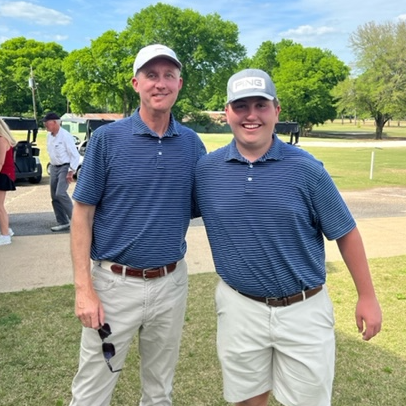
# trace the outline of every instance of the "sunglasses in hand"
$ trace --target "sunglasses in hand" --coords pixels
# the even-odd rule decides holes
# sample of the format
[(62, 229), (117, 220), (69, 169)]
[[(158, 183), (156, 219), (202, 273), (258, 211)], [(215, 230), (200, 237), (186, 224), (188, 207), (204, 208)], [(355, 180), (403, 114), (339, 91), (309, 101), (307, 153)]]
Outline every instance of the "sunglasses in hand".
[(112, 373), (120, 372), (123, 369), (120, 369), (114, 370), (110, 363), (110, 359), (115, 356), (115, 348), (113, 344), (104, 342), (104, 340), (112, 334), (111, 331), (110, 325), (106, 323), (98, 329), (98, 332), (100, 337), (102, 341), (102, 348), (104, 357), (108, 367)]

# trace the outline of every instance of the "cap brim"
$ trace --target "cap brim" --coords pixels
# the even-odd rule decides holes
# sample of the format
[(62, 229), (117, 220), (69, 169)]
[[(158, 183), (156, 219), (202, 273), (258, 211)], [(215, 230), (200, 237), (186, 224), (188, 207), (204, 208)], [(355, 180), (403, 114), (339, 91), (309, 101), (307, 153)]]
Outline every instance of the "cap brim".
[(228, 100), (226, 104), (228, 104), (236, 101), (241, 99), (253, 97), (262, 97), (269, 100), (273, 101), (275, 98), (276, 97), (260, 92), (252, 92), (245, 94)]
[(166, 55), (155, 55), (154, 57), (145, 62), (134, 71), (134, 75), (135, 74), (146, 65), (153, 60), (161, 58), (161, 59), (165, 59), (173, 63), (180, 69), (182, 69), (182, 65), (179, 61), (175, 59), (170, 56)]

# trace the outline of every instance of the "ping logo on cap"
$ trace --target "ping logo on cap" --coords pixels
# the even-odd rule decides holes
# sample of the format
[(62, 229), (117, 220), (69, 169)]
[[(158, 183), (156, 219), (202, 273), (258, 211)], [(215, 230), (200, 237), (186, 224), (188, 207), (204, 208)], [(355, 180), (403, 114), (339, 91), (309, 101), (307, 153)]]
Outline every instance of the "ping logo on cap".
[(232, 92), (236, 92), (249, 89), (260, 89), (264, 90), (266, 87), (265, 81), (263, 78), (257, 77), (246, 77), (235, 81), (232, 85)]

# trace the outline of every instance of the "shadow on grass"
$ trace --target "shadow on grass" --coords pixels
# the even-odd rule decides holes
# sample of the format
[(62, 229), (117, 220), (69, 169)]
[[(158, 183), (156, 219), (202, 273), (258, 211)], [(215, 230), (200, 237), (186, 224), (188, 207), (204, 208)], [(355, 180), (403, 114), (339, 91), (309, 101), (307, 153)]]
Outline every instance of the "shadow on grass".
[[(1, 352), (0, 369), (2, 376), (0, 396), (2, 406), (28, 405), (33, 406), (64, 406), (69, 404), (71, 382), (77, 368), (81, 326), (74, 315), (74, 288), (70, 286), (43, 288), (35, 290), (0, 294), (0, 334)], [(222, 380), (216, 353), (216, 319), (214, 301), (214, 292), (218, 279), (217, 274), (210, 273), (190, 276), (189, 302), (186, 317), (180, 358), (174, 384), (174, 406), (227, 406), (222, 396)], [(406, 404), (406, 390), (404, 378), (406, 374), (406, 361), (371, 343), (366, 343), (338, 330), (337, 337), (337, 362), (333, 406), (351, 406), (360, 404), (368, 406), (396, 406)], [(135, 342), (122, 371), (111, 405), (138, 405), (140, 394), (138, 354)], [(272, 399), (270, 405), (278, 405)], [(352, 309), (347, 307), (348, 312), (352, 314)]]

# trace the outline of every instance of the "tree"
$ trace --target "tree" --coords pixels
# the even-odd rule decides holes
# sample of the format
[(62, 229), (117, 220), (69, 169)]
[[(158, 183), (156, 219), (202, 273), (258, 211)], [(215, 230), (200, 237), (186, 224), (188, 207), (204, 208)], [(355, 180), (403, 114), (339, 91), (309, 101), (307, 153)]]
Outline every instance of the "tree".
[(334, 88), (336, 84), (348, 77), (349, 70), (347, 66), (329, 51), (311, 47), (306, 48), (301, 45), (284, 41), (279, 48), (276, 57), (277, 66), (271, 72), (276, 85), (282, 109), (280, 117), (280, 121), (295, 121), (300, 124), (302, 135), (306, 130), (310, 130), (314, 124), (319, 124), (336, 117), (336, 112), (330, 91)]
[(61, 93), (61, 88), (65, 80), (61, 65), (67, 54), (60, 45), (53, 42), (47, 43), (40, 42), (19, 37), (3, 42), (0, 46), (0, 109), (2, 115), (19, 116), (25, 114), (34, 115), (32, 91), (29, 86), (31, 68), (34, 75), (35, 83), (35, 107), (39, 114), (51, 110), (63, 112), (67, 103)]
[(399, 116), (400, 112), (405, 110), (406, 104), (406, 21), (399, 21), (398, 23), (388, 22), (381, 25), (371, 22), (359, 27), (350, 37), (350, 44), (356, 56), (356, 65), (360, 73), (356, 79), (355, 90), (355, 97), (356, 103), (361, 109), (366, 110), (374, 117), (376, 129), (376, 139), (382, 139), (384, 125), (393, 117)]
[(277, 48), (273, 42), (269, 41), (264, 41), (260, 46), (253, 57), (252, 56), (250, 68), (260, 69), (266, 72), (271, 75), (272, 70), (277, 64), (276, 60)]
[(331, 94), (335, 100), (334, 104), (338, 113), (340, 114), (343, 120), (345, 115), (355, 115), (356, 110), (355, 97), (354, 99), (355, 91), (355, 80), (352, 78), (346, 78), (345, 80), (340, 82), (331, 90)]
[(130, 49), (125, 45), (122, 35), (110, 29), (96, 39), (91, 41), (91, 46), (78, 50), (72, 51), (63, 64), (63, 68), (66, 78), (66, 82), (62, 90), (69, 100), (72, 110), (76, 113), (82, 113), (98, 111), (122, 111), (124, 115), (129, 115), (136, 104), (138, 99), (131, 86), (133, 56)]

